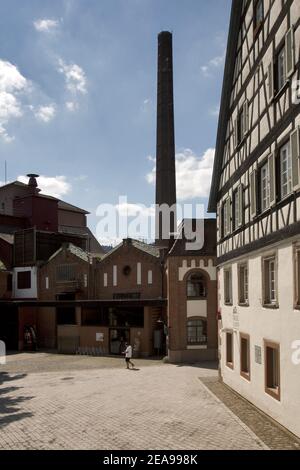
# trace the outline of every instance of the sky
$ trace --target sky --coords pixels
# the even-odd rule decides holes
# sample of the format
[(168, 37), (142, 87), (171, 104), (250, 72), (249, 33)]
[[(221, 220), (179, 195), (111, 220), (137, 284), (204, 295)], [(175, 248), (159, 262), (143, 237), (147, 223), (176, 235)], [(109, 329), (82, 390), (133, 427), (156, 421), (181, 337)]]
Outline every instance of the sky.
[(128, 204), (149, 206), (154, 203), (155, 186), (157, 35), (162, 30), (173, 31), (174, 98), (177, 187), (177, 198), (180, 203), (207, 203), (211, 178), (231, 2), (225, 0), (0, 0), (0, 186), (5, 180), (5, 160), (7, 164), (7, 181), (19, 180), (27, 182), (26, 173), (39, 173), (39, 185), (43, 191), (90, 211), (89, 225), (95, 233), (98, 221), (96, 210), (100, 203), (118, 205), (119, 195), (127, 196)]

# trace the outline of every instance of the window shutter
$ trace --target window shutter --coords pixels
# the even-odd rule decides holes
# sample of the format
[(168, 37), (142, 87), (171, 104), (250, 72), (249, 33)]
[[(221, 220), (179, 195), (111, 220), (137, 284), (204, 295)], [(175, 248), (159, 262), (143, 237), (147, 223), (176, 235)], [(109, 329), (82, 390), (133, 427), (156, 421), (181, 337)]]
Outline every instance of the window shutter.
[(236, 148), (238, 144), (238, 120), (239, 119), (235, 118), (234, 123), (234, 147)]
[(249, 128), (249, 111), (248, 100), (246, 100), (243, 105), (243, 125), (244, 135), (248, 132)]
[(223, 234), (226, 235), (230, 234), (231, 230), (231, 201), (229, 196), (226, 200), (225, 205), (226, 203), (226, 210), (225, 214), (226, 218), (225, 227), (226, 225), (226, 233)]
[(250, 175), (250, 214), (251, 218), (255, 217), (255, 216), (257, 212), (256, 191), (257, 171), (255, 170), (254, 169)]
[(267, 80), (268, 98), (269, 101), (273, 99), (274, 93), (274, 86), (273, 67), (273, 61), (268, 65)]
[(290, 28), (287, 32), (285, 36), (285, 56), (286, 76), (288, 77), (293, 73), (294, 67), (294, 35), (293, 28)]
[(268, 157), (269, 173), (269, 177), (270, 197), (270, 206), (274, 205), (276, 202), (276, 183), (275, 168), (275, 164), (274, 153), (273, 153)]
[(293, 189), (297, 188), (299, 184), (299, 159), (300, 155), (299, 142), (299, 127), (297, 127), (290, 135), (290, 147), (292, 163), (292, 179)]
[(221, 239), (222, 237), (222, 215), (221, 204), (218, 204), (217, 209), (218, 225), (218, 238)]
[(239, 227), (242, 225), (243, 221), (243, 187), (241, 183), (238, 188), (238, 193), (237, 191), (239, 207), (238, 221), (238, 225)]

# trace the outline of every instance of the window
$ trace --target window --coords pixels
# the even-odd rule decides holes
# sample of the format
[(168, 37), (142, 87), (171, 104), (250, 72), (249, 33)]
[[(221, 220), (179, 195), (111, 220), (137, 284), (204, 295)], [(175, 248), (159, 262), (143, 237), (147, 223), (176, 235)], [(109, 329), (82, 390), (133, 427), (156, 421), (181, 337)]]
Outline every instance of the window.
[(189, 276), (187, 282), (187, 296), (188, 298), (192, 298), (205, 297), (206, 295), (206, 283), (204, 277), (199, 273), (194, 273)]
[(239, 297), (239, 304), (244, 305), (248, 305), (249, 300), (248, 297), (248, 268), (247, 264), (240, 264), (238, 267), (238, 277)]
[(104, 326), (109, 326), (109, 318), (108, 311), (100, 307), (96, 308), (87, 308), (83, 307), (82, 309), (81, 320), (82, 325), (91, 326), (99, 325)]
[(75, 325), (76, 323), (76, 314), (75, 307), (58, 307), (56, 308), (57, 316), (57, 324), (60, 325)]
[(232, 272), (231, 268), (226, 268), (228, 269), (224, 269), (224, 300), (225, 304), (232, 304)]
[(238, 144), (241, 143), (242, 140), (244, 136), (244, 120), (243, 109), (239, 112), (238, 119), (238, 131), (237, 129), (238, 135)]
[(248, 335), (240, 334), (240, 372), (241, 376), (242, 376), (248, 380), (250, 380), (250, 342), (249, 337)]
[(270, 197), (269, 176), (269, 167), (268, 162), (261, 167), (260, 172), (260, 192), (261, 210), (262, 212), (269, 208), (270, 206)]
[(254, 27), (254, 33), (256, 34), (260, 28), (263, 22), (263, 14), (264, 16), (263, 7), (263, 0), (257, 0), (254, 4), (254, 17), (253, 21)]
[(274, 398), (280, 401), (280, 350), (279, 345), (275, 343), (265, 342), (265, 391)]
[(192, 345), (206, 345), (207, 343), (207, 321), (204, 319), (188, 319), (187, 322), (187, 344)]
[(280, 192), (281, 198), (283, 198), (292, 192), (292, 161), (290, 149), (290, 142), (288, 142), (281, 147), (279, 152), (280, 162)]
[(245, 100), (242, 106), (242, 107), (239, 111), (234, 123), (235, 147), (236, 146), (237, 146), (242, 142), (248, 131), (249, 123), (249, 119), (248, 102), (249, 101)]
[(31, 271), (19, 271), (17, 274), (17, 288), (20, 289), (30, 289), (31, 287)]
[(114, 293), (113, 295), (113, 299), (140, 299), (141, 295), (141, 293), (139, 292), (130, 292), (126, 293)]
[(226, 332), (226, 365), (231, 368), (233, 368), (233, 333), (231, 332)]
[(276, 86), (276, 91), (279, 92), (286, 82), (285, 60), (285, 48), (283, 47), (279, 52), (277, 55), (275, 66)]
[(58, 265), (56, 268), (56, 280), (59, 282), (74, 281), (76, 277), (75, 272), (75, 265), (73, 264), (67, 264), (63, 265)]
[(240, 186), (237, 188), (233, 194), (233, 229), (235, 230), (239, 228), (242, 224), (242, 219), (243, 215), (242, 212), (243, 210), (242, 185), (238, 185)]
[(264, 305), (276, 305), (277, 301), (276, 284), (276, 262), (275, 257), (267, 258), (263, 260), (263, 278), (264, 282), (263, 291), (264, 289), (263, 295)]
[(223, 237), (226, 236), (230, 233), (231, 217), (231, 201), (229, 197), (228, 197), (224, 203), (222, 207), (222, 235)]

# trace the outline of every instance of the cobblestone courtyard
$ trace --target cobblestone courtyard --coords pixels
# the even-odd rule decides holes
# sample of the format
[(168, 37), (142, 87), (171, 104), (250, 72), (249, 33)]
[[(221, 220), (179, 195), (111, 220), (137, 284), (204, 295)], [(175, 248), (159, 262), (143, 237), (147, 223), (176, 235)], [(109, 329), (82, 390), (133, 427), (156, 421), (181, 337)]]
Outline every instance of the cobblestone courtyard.
[(122, 359), (56, 355), (43, 353), (31, 354), (27, 353), (8, 356), (6, 365), (1, 366), (0, 379), (0, 449), (7, 449), (211, 449), (265, 449), (269, 447), (245, 424), (204, 383), (217, 383), (217, 370), (208, 364), (198, 367), (169, 365), (157, 360), (136, 360), (136, 370), (126, 370)]

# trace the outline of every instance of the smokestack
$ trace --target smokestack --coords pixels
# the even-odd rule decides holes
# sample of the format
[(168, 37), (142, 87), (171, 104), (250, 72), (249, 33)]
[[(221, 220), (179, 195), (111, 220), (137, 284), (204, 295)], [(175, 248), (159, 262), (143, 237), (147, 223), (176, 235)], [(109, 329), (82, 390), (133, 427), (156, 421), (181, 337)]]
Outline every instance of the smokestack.
[(156, 245), (163, 247), (169, 247), (170, 241), (163, 236), (167, 229), (168, 234), (176, 232), (176, 213), (170, 213), (167, 220), (163, 219), (157, 208), (163, 204), (167, 205), (170, 208), (176, 204), (176, 184), (175, 161), (174, 115), (173, 86), (172, 34), (167, 31), (163, 31), (158, 36), (158, 64), (157, 87), (157, 131), (156, 154)]

